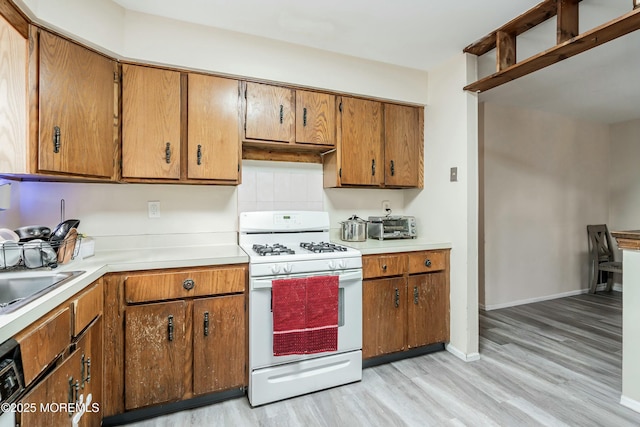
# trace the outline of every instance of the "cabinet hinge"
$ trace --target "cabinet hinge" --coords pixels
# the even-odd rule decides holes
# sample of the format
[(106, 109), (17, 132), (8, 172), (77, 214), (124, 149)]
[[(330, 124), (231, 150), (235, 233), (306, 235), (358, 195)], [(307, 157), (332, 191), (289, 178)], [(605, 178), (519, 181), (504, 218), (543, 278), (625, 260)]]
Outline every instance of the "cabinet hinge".
[(245, 86), (244, 96), (246, 100), (247, 98), (247, 88)]
[(118, 76), (118, 72), (116, 71), (114, 71), (114, 82), (117, 83), (119, 82)]
[(341, 178), (342, 169), (340, 167), (339, 172), (339, 177)]
[(339, 105), (339, 111), (342, 112), (342, 102), (340, 102)]
[(238, 163), (237, 170), (239, 173), (240, 171), (240, 163)]

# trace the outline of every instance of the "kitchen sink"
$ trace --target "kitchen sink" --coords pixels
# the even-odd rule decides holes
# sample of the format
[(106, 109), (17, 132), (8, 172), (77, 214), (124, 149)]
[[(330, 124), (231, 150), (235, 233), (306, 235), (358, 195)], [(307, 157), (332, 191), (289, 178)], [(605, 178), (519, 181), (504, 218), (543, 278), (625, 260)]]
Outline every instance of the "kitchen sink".
[(0, 273), (0, 314), (5, 314), (15, 310), (30, 302), (74, 278), (84, 273), (84, 271), (52, 272), (53, 271), (36, 271), (32, 272), (18, 271), (20, 272)]

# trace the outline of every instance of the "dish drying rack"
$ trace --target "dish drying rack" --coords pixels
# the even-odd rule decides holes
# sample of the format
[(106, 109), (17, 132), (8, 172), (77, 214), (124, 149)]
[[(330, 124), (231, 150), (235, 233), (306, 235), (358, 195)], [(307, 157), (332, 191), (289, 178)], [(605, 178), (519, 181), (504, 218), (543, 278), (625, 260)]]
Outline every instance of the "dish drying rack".
[(65, 264), (76, 258), (80, 252), (83, 236), (79, 234), (77, 236), (69, 237), (59, 241), (37, 241), (12, 242), (7, 241), (0, 243), (0, 272), (34, 269), (43, 268), (51, 269), (55, 268), (59, 265)]

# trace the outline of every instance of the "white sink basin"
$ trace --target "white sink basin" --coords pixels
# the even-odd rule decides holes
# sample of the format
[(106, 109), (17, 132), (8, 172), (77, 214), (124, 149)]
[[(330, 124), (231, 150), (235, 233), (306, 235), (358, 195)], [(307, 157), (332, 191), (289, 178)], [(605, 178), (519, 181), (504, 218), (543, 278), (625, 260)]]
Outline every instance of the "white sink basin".
[(37, 271), (33, 272), (25, 271), (0, 273), (0, 314), (6, 314), (30, 302), (63, 284), (75, 277), (84, 273), (84, 271), (54, 272), (50, 271)]

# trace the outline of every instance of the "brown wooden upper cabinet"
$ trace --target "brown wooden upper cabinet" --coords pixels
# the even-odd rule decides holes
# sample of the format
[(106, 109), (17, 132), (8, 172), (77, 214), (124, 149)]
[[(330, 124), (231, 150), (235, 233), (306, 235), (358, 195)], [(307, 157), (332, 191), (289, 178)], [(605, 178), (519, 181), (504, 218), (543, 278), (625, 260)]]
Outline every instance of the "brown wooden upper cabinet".
[(181, 134), (180, 129), (181, 99), (180, 72), (142, 66), (123, 64), (122, 69), (123, 76), (122, 83), (122, 178), (162, 178), (176, 180), (180, 179), (180, 152)]
[(385, 151), (384, 182), (386, 186), (399, 187), (422, 187), (423, 177), (423, 157), (421, 121), (419, 108), (392, 104), (385, 104), (384, 108), (385, 128)]
[(41, 30), (39, 34), (39, 61), (38, 102), (39, 116), (38, 171), (78, 175), (111, 179), (115, 177), (115, 162), (117, 126), (114, 125), (114, 118), (117, 114), (114, 85), (117, 78), (117, 70), (115, 61), (45, 31)]
[(279, 86), (247, 82), (245, 93), (246, 100), (245, 123), (245, 141), (285, 143), (294, 146), (301, 144), (308, 148), (312, 146), (326, 147), (335, 145), (335, 96), (330, 94), (293, 89)]
[(340, 115), (338, 119), (338, 141), (336, 151), (325, 154), (323, 163), (325, 187), (360, 186), (398, 188), (423, 188), (423, 109), (418, 107), (405, 106), (343, 96), (340, 101)]
[(235, 80), (199, 74), (188, 74), (188, 150), (187, 175), (188, 179), (217, 180), (226, 180), (235, 183), (239, 182), (239, 165), (241, 152), (240, 139), (240, 131), (239, 82)]

